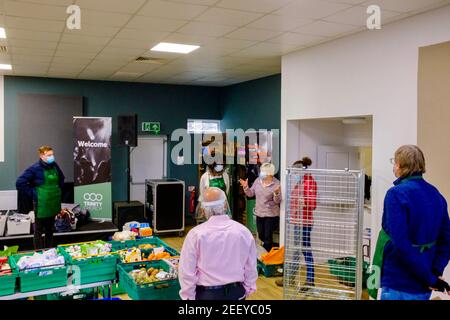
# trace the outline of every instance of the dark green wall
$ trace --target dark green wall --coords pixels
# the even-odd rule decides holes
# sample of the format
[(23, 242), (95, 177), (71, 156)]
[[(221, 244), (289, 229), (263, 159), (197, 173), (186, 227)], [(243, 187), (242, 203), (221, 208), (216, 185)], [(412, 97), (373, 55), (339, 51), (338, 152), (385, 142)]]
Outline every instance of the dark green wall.
[(280, 129), (281, 121), (281, 75), (277, 75), (271, 76), (238, 84), (223, 88), (220, 94), (220, 100), (222, 116), (222, 122), (221, 124), (222, 130), (241, 128), (245, 130), (250, 129)]
[[(251, 129), (265, 129), (269, 130), (276, 129), (281, 130), (281, 74), (271, 76), (242, 83), (223, 88), (220, 94), (220, 99), (222, 118), (221, 126), (223, 131), (227, 129), (233, 129), (235, 130), (239, 128), (244, 130)], [(281, 149), (281, 138), (278, 139), (279, 153), (276, 160), (280, 163)], [(276, 149), (273, 150), (275, 157)]]
[[(178, 128), (186, 128), (186, 118), (220, 119), (219, 88), (205, 87), (149, 84), (118, 82), (56, 79), (6, 76), (4, 80), (5, 104), (5, 162), (0, 163), (0, 190), (15, 189), (16, 171), (17, 120), (16, 107), (16, 96), (21, 93), (33, 93), (71, 95), (83, 96), (85, 116), (108, 116), (113, 117), (113, 146), (117, 141), (117, 116), (121, 114), (137, 113), (140, 121), (161, 121), (161, 134), (166, 134), (170, 138), (172, 131)], [(126, 148), (112, 147), (112, 190), (113, 200), (126, 200)], [(168, 176), (184, 180), (187, 186), (197, 184), (197, 169), (195, 165), (176, 166), (170, 162), (168, 168)], [(41, 130), (30, 123), (28, 127), (20, 130)], [(171, 145), (168, 149), (170, 159)]]
[[(0, 190), (15, 189), (16, 171), (17, 120), (16, 107), (16, 94), (25, 93), (58, 94), (84, 96), (85, 116), (113, 116), (113, 146), (117, 141), (117, 114), (137, 113), (140, 121), (161, 121), (161, 134), (171, 135), (172, 131), (178, 128), (186, 128), (186, 120), (190, 118), (211, 119), (222, 119), (222, 129), (233, 128), (252, 129), (280, 129), (281, 93), (281, 75), (276, 75), (222, 88), (130, 83), (120, 82), (74, 80), (4, 76), (5, 108), (5, 162), (0, 162)], [(112, 190), (113, 200), (126, 200), (126, 152), (124, 148), (112, 147)], [(169, 161), (168, 176), (186, 181), (186, 186), (198, 184), (197, 165), (178, 166)], [(25, 130), (41, 130), (30, 124)], [(168, 146), (168, 157), (170, 161), (170, 152), (175, 142)]]

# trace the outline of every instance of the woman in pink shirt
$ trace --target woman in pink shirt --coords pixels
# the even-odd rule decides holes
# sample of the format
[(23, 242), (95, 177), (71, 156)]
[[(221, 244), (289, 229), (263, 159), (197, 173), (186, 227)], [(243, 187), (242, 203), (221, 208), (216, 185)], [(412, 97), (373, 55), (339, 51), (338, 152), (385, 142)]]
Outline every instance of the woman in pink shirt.
[(273, 246), (273, 233), (278, 225), (280, 212), (280, 203), (282, 199), (280, 181), (274, 177), (275, 171), (274, 165), (270, 163), (265, 163), (261, 165), (259, 178), (257, 178), (250, 189), (248, 186), (248, 179), (244, 180), (240, 179), (240, 183), (244, 190), (245, 194), (250, 197), (256, 196), (255, 212), (257, 225), (257, 230), (259, 238), (262, 242), (264, 248), (269, 252)]

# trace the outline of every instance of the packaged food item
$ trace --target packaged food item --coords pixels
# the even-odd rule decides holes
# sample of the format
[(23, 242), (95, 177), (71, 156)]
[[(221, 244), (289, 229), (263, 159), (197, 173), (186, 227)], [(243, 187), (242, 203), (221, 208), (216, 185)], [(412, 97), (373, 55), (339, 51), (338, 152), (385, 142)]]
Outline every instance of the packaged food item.
[(139, 262), (142, 261), (141, 253), (140, 249), (136, 248), (132, 248), (132, 249), (123, 250), (119, 252), (120, 256), (122, 262), (127, 263)]
[(111, 240), (118, 241), (135, 240), (137, 235), (137, 233), (136, 232), (128, 231), (124, 231), (120, 232), (115, 232)]
[(21, 271), (24, 270), (44, 267), (53, 266), (62, 266), (66, 263), (63, 256), (57, 253), (56, 249), (51, 249), (40, 253), (36, 251), (33, 255), (25, 256), (21, 257), (17, 263), (17, 265)]
[(150, 244), (141, 244), (140, 246), (139, 244), (139, 249), (143, 249), (146, 250), (155, 248), (157, 246)]
[(110, 253), (112, 249), (112, 244), (101, 241), (95, 241), (97, 242), (86, 243), (73, 245), (71, 246), (65, 247), (65, 251), (73, 258), (77, 259), (85, 257), (90, 256), (100, 255)]

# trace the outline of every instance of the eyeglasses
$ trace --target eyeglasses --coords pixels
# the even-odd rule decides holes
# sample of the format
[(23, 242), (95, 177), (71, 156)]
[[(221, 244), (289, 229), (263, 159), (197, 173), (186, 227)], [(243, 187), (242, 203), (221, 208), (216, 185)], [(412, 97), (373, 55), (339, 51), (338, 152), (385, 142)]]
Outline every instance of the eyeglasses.
[(390, 163), (394, 165), (395, 163), (395, 158), (390, 158)]

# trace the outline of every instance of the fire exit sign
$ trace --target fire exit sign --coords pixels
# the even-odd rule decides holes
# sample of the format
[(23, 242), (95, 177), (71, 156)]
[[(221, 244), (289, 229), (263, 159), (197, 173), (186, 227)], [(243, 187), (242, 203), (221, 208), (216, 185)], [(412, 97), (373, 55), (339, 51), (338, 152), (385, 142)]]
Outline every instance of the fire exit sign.
[(160, 122), (142, 122), (142, 131), (145, 132), (149, 132), (149, 133), (157, 135), (160, 134)]

